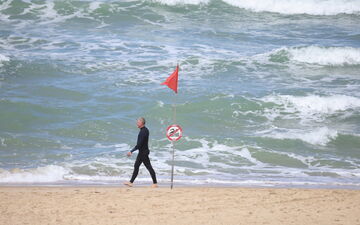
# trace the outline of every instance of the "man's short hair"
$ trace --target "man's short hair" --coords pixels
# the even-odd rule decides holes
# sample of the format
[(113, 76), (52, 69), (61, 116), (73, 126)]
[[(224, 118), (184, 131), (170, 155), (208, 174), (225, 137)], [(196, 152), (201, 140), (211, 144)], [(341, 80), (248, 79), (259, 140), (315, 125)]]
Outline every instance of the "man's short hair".
[(145, 118), (141, 117), (140, 117), (137, 119), (142, 122), (142, 124), (146, 125), (144, 124), (146, 123)]

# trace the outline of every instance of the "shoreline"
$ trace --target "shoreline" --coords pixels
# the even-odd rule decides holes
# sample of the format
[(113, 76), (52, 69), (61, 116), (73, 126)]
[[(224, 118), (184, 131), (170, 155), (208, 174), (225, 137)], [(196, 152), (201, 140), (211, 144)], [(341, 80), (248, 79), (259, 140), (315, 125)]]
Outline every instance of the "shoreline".
[[(293, 189), (316, 190), (354, 190), (360, 191), (360, 186), (341, 184), (279, 184), (275, 185), (271, 184), (227, 184), (220, 183), (194, 184), (182, 182), (174, 183), (174, 188), (248, 188), (283, 189)], [(125, 187), (123, 184), (124, 181), (114, 182), (75, 182), (35, 183), (0, 183), (0, 188), (5, 187), (75, 187), (94, 187), (103, 188), (101, 187), (118, 188)], [(149, 182), (135, 182), (134, 185), (135, 188), (142, 188), (150, 186), (152, 184)], [(158, 184), (160, 188), (170, 188), (170, 182), (159, 182)]]
[(0, 224), (40, 224), (147, 224), (151, 225), (160, 224), (250, 224), (266, 224), (270, 225), (289, 224), (351, 225), (360, 223), (360, 216), (358, 209), (360, 202), (360, 190), (312, 189), (263, 188), (229, 187), (177, 187), (173, 189), (162, 187), (154, 189), (149, 187), (136, 187), (132, 188), (107, 186), (57, 187), (0, 186), (0, 198), (3, 202), (0, 206)]
[[(318, 187), (310, 186), (255, 186), (223, 185), (193, 185), (177, 184), (173, 186), (173, 189), (188, 189), (186, 188), (193, 189), (252, 189), (257, 190), (255, 189), (284, 190), (328, 190), (351, 191), (359, 191), (360, 193), (360, 188), (334, 187), (324, 187), (316, 186)], [(66, 188), (105, 188), (124, 189), (122, 188), (135, 189), (150, 188), (151, 184), (136, 184), (132, 187), (125, 186), (121, 183), (119, 184), (81, 184), (77, 185), (73, 184), (4, 184), (0, 184), (0, 190), (5, 188)], [(171, 190), (170, 184), (158, 184), (158, 189), (167, 189)]]

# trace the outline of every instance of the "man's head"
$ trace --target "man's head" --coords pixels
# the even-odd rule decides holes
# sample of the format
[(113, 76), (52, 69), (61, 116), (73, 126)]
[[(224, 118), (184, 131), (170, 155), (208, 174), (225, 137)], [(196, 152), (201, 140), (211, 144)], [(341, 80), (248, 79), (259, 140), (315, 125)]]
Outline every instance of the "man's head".
[(143, 117), (139, 117), (137, 120), (137, 127), (140, 128), (144, 127), (145, 126), (145, 122), (146, 122), (144, 118)]

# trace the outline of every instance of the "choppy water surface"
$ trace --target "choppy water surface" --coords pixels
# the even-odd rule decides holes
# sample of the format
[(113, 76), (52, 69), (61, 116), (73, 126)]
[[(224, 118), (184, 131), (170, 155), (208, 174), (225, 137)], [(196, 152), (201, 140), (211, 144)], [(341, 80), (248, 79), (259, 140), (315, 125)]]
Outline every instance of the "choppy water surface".
[[(151, 133), (151, 159), (162, 184), (168, 182), (171, 165), (171, 145), (165, 136), (165, 128), (172, 123), (172, 103), (177, 102), (177, 121), (183, 128), (185, 137), (176, 143), (175, 181), (187, 184), (252, 185), (271, 186), (294, 185), (360, 188), (360, 2), (355, 0), (306, 0), (302, 1), (282, 0), (268, 1), (202, 0), (112, 1), (50, 1), (0, 0), (0, 184), (27, 183), (96, 183), (114, 184), (130, 178), (134, 159), (125, 157), (126, 152), (134, 146), (138, 130), (135, 125), (135, 118), (144, 115)], [(180, 63), (179, 93), (176, 97), (169, 89), (160, 85), (175, 68)], [(150, 177), (143, 166), (137, 181), (149, 183)]]

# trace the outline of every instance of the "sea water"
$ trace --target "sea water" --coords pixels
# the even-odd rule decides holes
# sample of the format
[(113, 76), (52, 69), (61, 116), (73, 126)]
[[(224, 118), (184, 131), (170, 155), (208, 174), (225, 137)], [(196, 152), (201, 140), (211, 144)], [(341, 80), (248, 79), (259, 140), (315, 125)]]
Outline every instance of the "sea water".
[[(183, 138), (175, 143), (175, 182), (189, 185), (302, 186), (360, 188), (360, 0), (160, 0), (90, 1), (0, 0), (0, 184), (117, 184), (130, 178), (135, 157), (127, 158), (126, 154), (136, 143), (138, 131), (135, 122), (137, 117), (144, 116), (150, 131), (150, 157), (161, 185), (169, 182), (172, 162), (172, 146), (165, 135), (167, 127), (173, 123), (173, 107), (176, 106), (176, 122), (183, 127)], [(160, 84), (173, 72), (178, 63), (180, 66), (178, 95)], [(143, 165), (136, 183), (145, 184), (152, 182), (148, 172)]]

